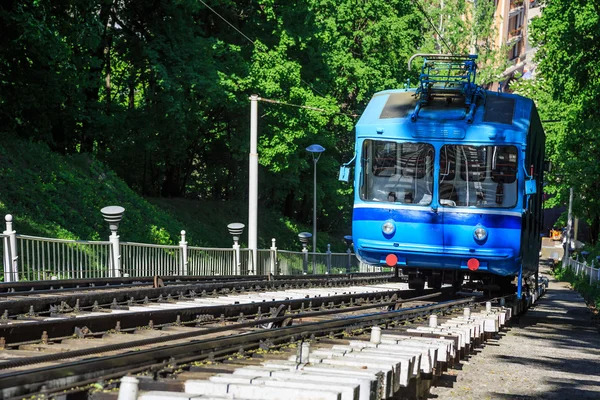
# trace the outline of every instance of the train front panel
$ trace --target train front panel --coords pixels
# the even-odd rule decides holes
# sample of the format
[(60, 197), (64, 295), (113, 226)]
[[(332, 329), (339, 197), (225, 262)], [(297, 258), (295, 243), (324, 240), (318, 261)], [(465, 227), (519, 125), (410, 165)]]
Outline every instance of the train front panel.
[(518, 146), (466, 145), (450, 145), (446, 143), (382, 140), (378, 138), (366, 138), (360, 142), (359, 162), (356, 179), (356, 196), (353, 217), (353, 228), (356, 252), (363, 261), (374, 264), (411, 268), (477, 271), (506, 276), (516, 274), (520, 264), (521, 220), (517, 160)]

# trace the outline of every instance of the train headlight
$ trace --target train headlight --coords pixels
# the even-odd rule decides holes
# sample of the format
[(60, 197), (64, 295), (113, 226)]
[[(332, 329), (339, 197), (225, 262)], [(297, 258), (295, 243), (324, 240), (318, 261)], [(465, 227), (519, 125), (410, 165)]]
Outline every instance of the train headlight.
[(395, 231), (395, 225), (394, 221), (390, 220), (389, 220), (385, 222), (382, 227), (382, 230), (385, 235), (392, 235)]
[(488, 235), (487, 231), (483, 228), (481, 227), (479, 227), (475, 229), (474, 234), (474, 238), (479, 241), (482, 241), (486, 239)]

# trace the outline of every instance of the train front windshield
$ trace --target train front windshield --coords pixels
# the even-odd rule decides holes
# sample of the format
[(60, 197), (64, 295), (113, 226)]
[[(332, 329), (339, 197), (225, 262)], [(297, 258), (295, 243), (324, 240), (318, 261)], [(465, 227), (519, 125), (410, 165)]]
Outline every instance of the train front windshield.
[(363, 173), (360, 190), (360, 195), (362, 200), (411, 204), (428, 205), (432, 203), (434, 150), (432, 145), (425, 143), (401, 143), (386, 141), (365, 140), (362, 153)]
[(439, 205), (453, 207), (465, 207), (472, 206), (484, 208), (511, 208), (517, 205), (517, 148), (513, 146), (479, 146), (457, 145), (443, 145), (440, 151), (439, 196)]
[[(445, 145), (440, 148), (440, 165), (438, 178), (439, 186), (438, 202), (443, 207), (511, 208), (517, 205), (517, 148), (513, 146), (487, 146)], [(403, 143), (365, 139), (362, 151), (362, 173), (359, 193), (362, 200), (370, 201), (420, 205), (430, 205), (433, 199), (435, 148), (429, 143)]]

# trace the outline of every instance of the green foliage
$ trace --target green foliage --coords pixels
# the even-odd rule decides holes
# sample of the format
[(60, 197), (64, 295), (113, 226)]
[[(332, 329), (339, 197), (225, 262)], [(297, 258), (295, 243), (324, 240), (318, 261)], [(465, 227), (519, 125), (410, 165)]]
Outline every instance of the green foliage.
[(558, 268), (554, 270), (554, 274), (557, 279), (568, 282), (572, 285), (574, 289), (578, 291), (586, 301), (589, 304), (597, 310), (600, 310), (600, 287), (594, 282), (591, 286), (589, 283), (589, 278), (583, 274), (576, 275), (571, 269), (560, 269), (560, 263)]
[(5, 140), (0, 143), (0, 214), (13, 214), (15, 228), (19, 233), (33, 235), (66, 239), (107, 240), (109, 232), (107, 223), (103, 219), (99, 209), (109, 205), (121, 205), (126, 209), (124, 218), (118, 229), (123, 240), (140, 242), (156, 243), (152, 226), (164, 235), (160, 238), (178, 237), (180, 223), (134, 193), (127, 185), (105, 166), (88, 155), (80, 154), (69, 156), (61, 156), (51, 152), (46, 145), (22, 140)]
[(538, 81), (522, 85), (519, 91), (536, 99), (542, 120), (546, 120), (547, 150), (554, 164), (554, 173), (549, 175), (546, 192), (554, 196), (549, 205), (565, 204), (568, 200), (568, 189), (573, 186), (575, 194), (573, 209), (575, 214), (590, 223), (592, 244), (597, 241), (600, 230), (600, 182), (597, 178), (600, 174), (600, 166), (597, 161), (600, 157), (600, 112), (598, 106), (600, 102), (600, 19), (598, 12), (598, 1), (577, 1), (557, 0), (545, 4), (541, 17), (533, 19), (530, 31), (534, 44), (538, 46), (536, 56)]
[[(46, 237), (82, 240), (107, 240), (110, 233), (107, 223), (103, 219), (99, 209), (109, 205), (121, 205), (126, 211), (118, 229), (122, 241), (173, 245), (179, 243), (181, 230), (186, 230), (186, 241), (192, 246), (229, 247), (232, 241), (226, 227), (230, 222), (243, 221), (247, 218), (247, 203), (204, 200), (142, 198), (131, 190), (128, 186), (103, 164), (91, 156), (82, 154), (63, 156), (51, 152), (46, 145), (18, 139), (11, 139), (0, 142), (0, 215), (11, 214), (14, 219), (14, 227), (18, 233)], [(310, 227), (291, 222), (272, 210), (260, 209), (259, 248), (271, 247), (271, 238), (276, 238), (278, 247), (292, 250), (300, 248), (297, 237), (299, 231), (309, 231)], [(333, 251), (346, 251), (342, 238), (346, 232), (336, 232), (335, 235), (322, 234), (318, 236), (320, 249), (331, 242)], [(242, 237), (242, 244), (247, 242), (245, 233)]]
[(424, 21), (422, 30), (424, 42), (420, 49), (419, 53), (462, 54), (478, 54), (477, 62), (478, 66), (477, 82), (484, 85), (501, 80), (499, 75), (507, 68), (506, 51), (506, 46), (497, 47), (494, 42), (497, 34), (494, 23), (496, 6), (495, 2), (490, 0), (483, 0), (470, 3), (463, 0), (437, 0), (424, 2), (419, 1), (421, 8), (428, 18)]
[[(139, 195), (200, 199), (222, 204), (246, 203), (249, 143), (249, 95), (254, 93), (280, 103), (259, 102), (259, 205), (298, 224), (312, 224), (313, 163), (305, 148), (315, 142), (327, 148), (317, 165), (317, 209), (320, 232), (349, 233), (353, 191), (336, 179), (340, 163), (350, 160), (354, 154), (352, 128), (372, 95), (381, 90), (402, 87), (409, 77), (416, 78), (417, 71), (407, 71), (407, 59), (414, 53), (429, 49), (442, 50), (438, 42), (429, 40), (434, 31), (412, 0), (310, 0), (293, 4), (264, 0), (252, 3), (238, 0), (206, 1), (211, 9), (196, 1), (39, 0), (34, 2), (16, 0), (0, 4), (0, 124), (6, 137), (16, 136), (42, 142), (82, 163), (89, 162), (104, 172), (110, 168)], [(480, 48), (480, 59), (488, 65), (491, 1), (478, 1), (476, 8), (461, 0), (446, 0), (443, 8), (438, 1), (428, 2), (427, 11), (436, 20), (441, 19), (442, 31), (457, 51)], [(143, 237), (160, 242), (177, 241), (178, 230), (166, 223), (146, 222)], [(29, 183), (54, 195), (62, 190), (50, 177), (42, 181), (32, 177)], [(99, 236), (97, 228), (81, 229), (72, 231), (86, 237)], [(66, 214), (54, 227), (39, 227), (38, 231), (68, 227)], [(83, 213), (100, 204), (85, 200)], [(129, 207), (137, 221), (148, 217)], [(460, 17), (461, 13), (474, 16), (473, 23)], [(122, 185), (111, 175), (107, 184)], [(72, 184), (81, 186), (83, 173)], [(59, 216), (64, 210), (51, 210)], [(319, 240), (319, 250), (326, 250)]]

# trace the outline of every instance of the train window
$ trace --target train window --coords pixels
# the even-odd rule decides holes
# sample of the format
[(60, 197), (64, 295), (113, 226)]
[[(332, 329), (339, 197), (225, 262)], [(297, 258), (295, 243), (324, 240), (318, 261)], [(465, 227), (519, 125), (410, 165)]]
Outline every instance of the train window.
[(458, 147), (462, 157), (462, 161), (460, 165), (461, 169), (461, 179), (464, 180), (484, 182), (486, 175), (487, 147), (465, 146), (456, 146)]
[(434, 150), (432, 145), (423, 143), (401, 143), (388, 141), (366, 140), (363, 145), (362, 155), (363, 173), (361, 180), (360, 196), (364, 200), (392, 202), (427, 205), (431, 203), (433, 187), (433, 172)]
[(390, 177), (396, 174), (396, 169), (397, 159), (396, 152), (396, 143), (392, 142), (377, 141), (373, 143), (375, 156), (372, 164), (373, 174), (374, 176), (383, 177)]
[(492, 181), (496, 183), (509, 184), (514, 182), (516, 178), (517, 168), (517, 149), (513, 146), (494, 146), (493, 151), (493, 155), (491, 171), (491, 175)]
[(454, 146), (444, 146), (440, 154), (440, 177), (446, 180), (451, 180), (455, 179), (456, 165), (455, 161)]
[[(441, 206), (456, 207), (471, 206), (489, 208), (489, 207), (504, 208), (515, 207), (517, 199), (517, 185), (516, 181), (517, 163), (517, 150), (515, 146), (472, 146), (446, 145), (441, 148), (440, 157), (439, 192), (439, 201)], [(459, 168), (460, 174), (455, 174), (455, 168)]]

